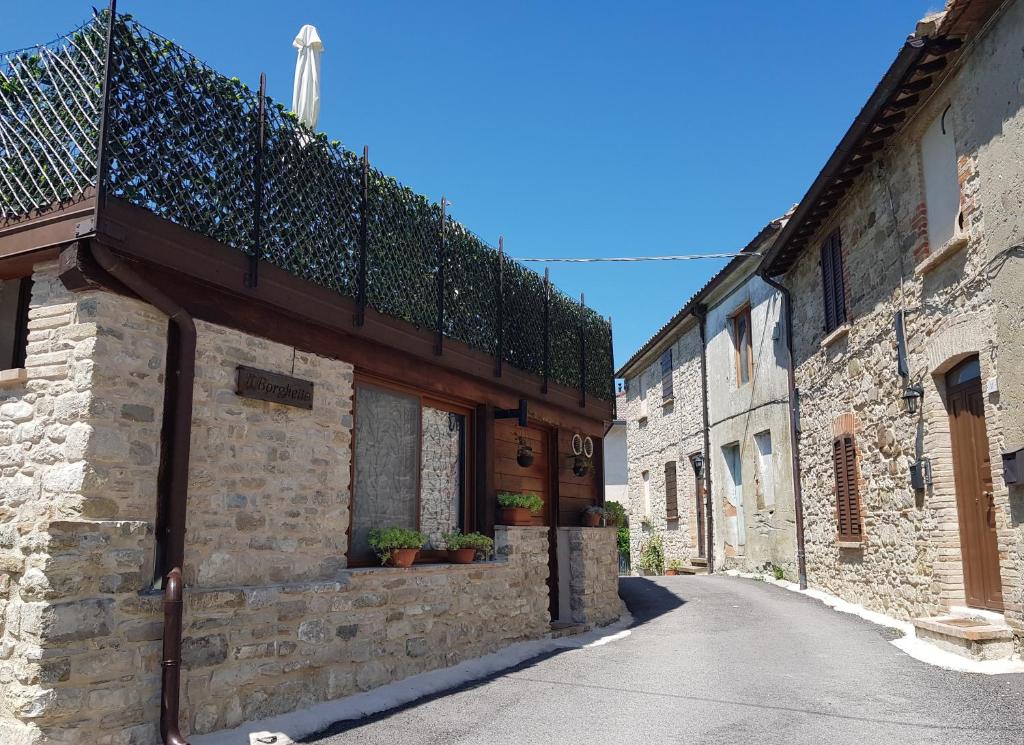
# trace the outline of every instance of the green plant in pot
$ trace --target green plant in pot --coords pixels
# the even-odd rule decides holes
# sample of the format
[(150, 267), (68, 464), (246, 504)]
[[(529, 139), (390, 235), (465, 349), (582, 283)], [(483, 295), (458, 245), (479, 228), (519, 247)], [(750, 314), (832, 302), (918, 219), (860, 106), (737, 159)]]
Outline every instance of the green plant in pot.
[(427, 540), (426, 536), (415, 530), (395, 527), (375, 528), (369, 531), (368, 542), (383, 564), (398, 567), (410, 567), (415, 561), (419, 551)]
[(608, 512), (604, 507), (597, 505), (592, 505), (584, 510), (582, 517), (582, 523), (584, 527), (600, 527), (602, 523), (608, 516)]
[(489, 558), (493, 551), (493, 540), (489, 537), (477, 532), (463, 534), (457, 529), (451, 533), (447, 533), (442, 536), (447, 548), (449, 560), (453, 563), (460, 564), (469, 564), (474, 562), (478, 553), (482, 554), (485, 559)]
[(679, 575), (683, 568), (683, 563), (677, 559), (672, 559), (668, 564), (665, 573), (668, 576), (674, 576)]
[(499, 521), (502, 524), (516, 526), (525, 526), (532, 524), (532, 515), (540, 512), (544, 506), (543, 500), (537, 494), (502, 491), (497, 493), (497, 501), (500, 508)]

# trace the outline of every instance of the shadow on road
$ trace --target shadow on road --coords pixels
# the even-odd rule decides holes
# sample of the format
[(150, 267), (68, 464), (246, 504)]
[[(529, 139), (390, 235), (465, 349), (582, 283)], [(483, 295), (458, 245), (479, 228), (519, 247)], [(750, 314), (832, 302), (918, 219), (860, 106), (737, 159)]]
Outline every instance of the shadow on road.
[[(454, 694), (479, 688), (509, 674), (526, 670), (542, 662), (574, 649), (566, 648), (549, 651), (524, 661), (517, 665), (451, 688), (446, 689), (394, 708), (357, 719), (341, 721), (322, 731), (301, 739), (299, 743), (314, 743), (325, 738), (347, 732), (390, 717), (396, 714)], [(629, 628), (635, 628), (686, 603), (685, 599), (661, 584), (671, 581), (659, 577), (657, 581), (644, 577), (620, 577), (619, 592), (633, 618)]]

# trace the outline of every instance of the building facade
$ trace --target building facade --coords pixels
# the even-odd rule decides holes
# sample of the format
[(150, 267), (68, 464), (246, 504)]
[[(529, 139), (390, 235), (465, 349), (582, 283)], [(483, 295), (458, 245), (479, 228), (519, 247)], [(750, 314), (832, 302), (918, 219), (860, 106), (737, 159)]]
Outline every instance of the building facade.
[(933, 617), (960, 608), (999, 627), (1024, 631), (1024, 496), (1016, 476), (1002, 465), (1024, 442), (1024, 382), (1020, 367), (1024, 308), (1024, 217), (1017, 197), (1024, 186), (1024, 96), (1019, 52), (1024, 45), (1024, 3), (953, 2), (920, 24), (796, 212), (768, 258), (768, 271), (792, 293), (795, 381), (799, 390), (800, 444), (809, 584), (874, 609), (901, 617)]
[(723, 269), (617, 373), (626, 380), (626, 416), (629, 463), (631, 550), (634, 569), (652, 537), (661, 541), (666, 564), (679, 561), (686, 571), (701, 571), (713, 557), (712, 569), (770, 570), (777, 568), (795, 578), (795, 528), (787, 378), (779, 293), (757, 276), (758, 254), (768, 248), (784, 221), (778, 219), (765, 228), (745, 250), (745, 255)]
[[(605, 625), (619, 617), (615, 529), (580, 526), (583, 512), (602, 503), (602, 436), (614, 413), (610, 329), (608, 322), (473, 237), (439, 208), (269, 107), (267, 170), (249, 169), (252, 136), (234, 123), (253, 114), (248, 90), (208, 69), (130, 20), (100, 14), (71, 37), (48, 45), (45, 57), (99, 78), (64, 89), (56, 79), (45, 95), (77, 113), (58, 127), (40, 125), (32, 86), (7, 92), (20, 113), (0, 121), (4, 142), (14, 127), (27, 149), (3, 148), (0, 199), (0, 743), (13, 745), (80, 741), (106, 745), (173, 743), (336, 699), (552, 633), (553, 621), (577, 628)], [(422, 547), (412, 567), (383, 566), (369, 543), (373, 528), (422, 532)], [(462, 566), (446, 551), (452, 531), (478, 531), (495, 540), (495, 557)], [(506, 525), (496, 503), (500, 492), (532, 493), (542, 503), (525, 525)], [(118, 96), (97, 102), (106, 58), (119, 69)], [(31, 154), (46, 151), (68, 179), (33, 172)], [(184, 159), (180, 170), (134, 152), (158, 145)], [(131, 63), (154, 46), (165, 63), (157, 70)], [(247, 196), (269, 184), (267, 203), (257, 209)], [(537, 309), (547, 303), (559, 326), (543, 324)], [(2, 61), (6, 70), (34, 62), (17, 54)], [(493, 285), (463, 274), (484, 267)], [(183, 102), (203, 100), (204, 121)], [(56, 132), (76, 132), (70, 152)], [(93, 154), (102, 168), (74, 168)], [(119, 40), (108, 57), (102, 53), (106, 38)], [(220, 137), (202, 139), (213, 124)]]

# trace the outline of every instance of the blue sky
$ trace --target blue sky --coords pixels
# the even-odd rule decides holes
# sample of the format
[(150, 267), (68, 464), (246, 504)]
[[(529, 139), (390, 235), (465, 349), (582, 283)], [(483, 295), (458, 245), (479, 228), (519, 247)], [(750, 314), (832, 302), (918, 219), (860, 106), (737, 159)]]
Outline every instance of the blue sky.
[[(290, 42), (303, 22), (317, 25), (325, 44), (320, 128), (356, 151), (368, 143), (373, 164), (435, 200), (445, 193), (456, 218), (494, 245), (500, 233), (513, 256), (610, 256), (738, 250), (764, 225), (799, 200), (920, 17), (940, 0), (679, 2), (484, 2), (360, 1), (223, 2), (122, 0), (118, 7), (223, 71), (253, 84), (265, 70), (271, 97), (289, 104), (295, 55)], [(723, 264), (719, 260), (675, 263), (552, 265), (552, 279), (568, 294), (586, 293), (587, 303), (614, 319), (616, 362), (620, 365)], [(9, 3), (0, 32), (0, 50), (51, 39), (89, 17), (89, 2), (49, 0), (45, 3)]]

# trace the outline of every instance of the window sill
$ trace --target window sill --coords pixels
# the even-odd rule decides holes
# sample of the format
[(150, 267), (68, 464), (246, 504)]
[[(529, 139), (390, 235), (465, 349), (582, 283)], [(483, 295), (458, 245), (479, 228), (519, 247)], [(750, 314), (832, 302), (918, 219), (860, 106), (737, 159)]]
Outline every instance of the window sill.
[(934, 271), (937, 267), (956, 254), (968, 245), (970, 237), (968, 233), (963, 233), (952, 238), (943, 246), (935, 252), (931, 254), (915, 267), (915, 274), (922, 276)]
[(669, 406), (673, 404), (675, 400), (674, 397), (664, 398), (661, 404), (663, 408)]
[(820, 345), (821, 349), (826, 349), (847, 336), (850, 330), (851, 326), (849, 323), (845, 323), (829, 333), (821, 340)]
[(25, 368), (14, 368), (10, 369), (0, 370), (0, 388), (4, 387), (20, 385), (27, 381), (27, 372)]
[(836, 539), (836, 546), (841, 549), (862, 549), (864, 545), (863, 540), (852, 540)]

